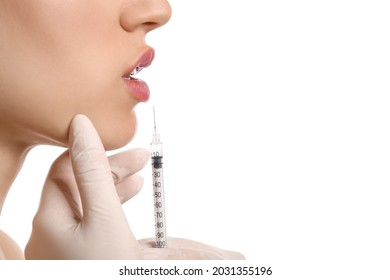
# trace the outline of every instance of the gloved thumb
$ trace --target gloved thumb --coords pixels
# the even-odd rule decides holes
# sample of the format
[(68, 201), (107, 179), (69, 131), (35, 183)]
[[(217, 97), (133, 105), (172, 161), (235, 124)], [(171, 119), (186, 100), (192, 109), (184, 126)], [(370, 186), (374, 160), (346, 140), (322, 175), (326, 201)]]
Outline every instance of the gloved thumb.
[(110, 165), (105, 152), (103, 145), (97, 132), (90, 120), (86, 116), (80, 115), (76, 115), (72, 120), (69, 131), (69, 147), (74, 175), (79, 189), (83, 212), (83, 220), (98, 219), (97, 223), (92, 222), (88, 224), (94, 225), (99, 224), (104, 227), (100, 219), (111, 219), (118, 220), (125, 219), (121, 204), (115, 186), (111, 171)]

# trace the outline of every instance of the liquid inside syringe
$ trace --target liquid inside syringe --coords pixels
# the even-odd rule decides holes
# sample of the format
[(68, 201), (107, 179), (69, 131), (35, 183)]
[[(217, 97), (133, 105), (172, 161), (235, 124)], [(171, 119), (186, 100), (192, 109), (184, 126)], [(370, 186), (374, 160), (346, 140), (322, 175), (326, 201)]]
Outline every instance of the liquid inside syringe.
[(164, 193), (163, 166), (163, 154), (162, 143), (156, 127), (155, 112), (153, 107), (154, 123), (154, 128), (151, 145), (151, 153), (152, 171), (153, 187), (154, 205), (155, 227), (155, 243), (156, 247), (161, 248), (167, 247), (166, 234), (165, 208)]

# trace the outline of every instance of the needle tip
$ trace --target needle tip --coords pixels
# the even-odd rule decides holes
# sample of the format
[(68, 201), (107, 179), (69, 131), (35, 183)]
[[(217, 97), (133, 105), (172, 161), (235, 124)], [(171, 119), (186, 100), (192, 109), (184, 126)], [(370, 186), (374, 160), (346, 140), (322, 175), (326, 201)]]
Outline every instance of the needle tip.
[(153, 105), (153, 112), (154, 126), (155, 131), (156, 129), (156, 123), (155, 112), (155, 108)]

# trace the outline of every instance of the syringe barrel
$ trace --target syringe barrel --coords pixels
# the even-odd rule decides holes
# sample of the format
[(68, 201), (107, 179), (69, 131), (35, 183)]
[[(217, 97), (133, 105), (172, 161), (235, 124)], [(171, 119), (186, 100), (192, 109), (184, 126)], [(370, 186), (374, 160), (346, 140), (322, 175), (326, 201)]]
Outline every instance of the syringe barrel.
[(166, 225), (165, 212), (164, 189), (163, 166), (162, 142), (156, 143), (155, 142), (151, 144), (151, 157), (153, 185), (154, 208), (155, 224), (155, 243), (156, 247), (160, 248), (164, 248), (167, 246), (166, 235)]

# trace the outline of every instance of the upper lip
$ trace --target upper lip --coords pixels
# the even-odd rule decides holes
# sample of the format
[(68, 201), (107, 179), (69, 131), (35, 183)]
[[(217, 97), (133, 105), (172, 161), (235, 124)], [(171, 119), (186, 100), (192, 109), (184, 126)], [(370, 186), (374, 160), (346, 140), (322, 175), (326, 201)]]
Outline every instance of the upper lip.
[(130, 78), (130, 76), (134, 75), (141, 71), (143, 69), (151, 65), (155, 55), (155, 52), (153, 48), (149, 47), (146, 51), (143, 52), (135, 64), (130, 67), (124, 74), (122, 77), (125, 78)]

